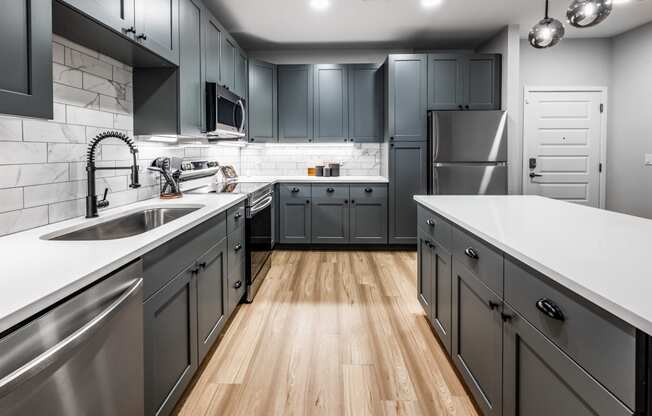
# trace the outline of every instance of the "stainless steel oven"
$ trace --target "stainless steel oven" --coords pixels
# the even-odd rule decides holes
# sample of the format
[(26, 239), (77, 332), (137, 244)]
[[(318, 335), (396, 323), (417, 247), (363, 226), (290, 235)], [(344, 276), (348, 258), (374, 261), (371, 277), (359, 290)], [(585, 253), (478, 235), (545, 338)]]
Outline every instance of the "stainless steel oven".
[(210, 139), (238, 139), (246, 136), (246, 100), (227, 89), (214, 83), (206, 82), (206, 112), (207, 134)]
[(273, 206), (274, 198), (272, 186), (264, 188), (250, 196), (247, 202), (246, 213), (246, 282), (247, 286), (246, 291), (246, 302), (252, 302), (254, 297), (271, 266), (271, 255), (273, 248), (272, 232), (273, 214)]

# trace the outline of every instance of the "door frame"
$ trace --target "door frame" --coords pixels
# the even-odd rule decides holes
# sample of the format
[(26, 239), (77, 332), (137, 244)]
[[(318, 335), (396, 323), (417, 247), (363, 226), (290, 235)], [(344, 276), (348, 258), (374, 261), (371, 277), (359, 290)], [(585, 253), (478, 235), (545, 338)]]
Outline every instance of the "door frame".
[(529, 177), (527, 173), (529, 170), (527, 153), (526, 128), (527, 119), (525, 115), (529, 94), (539, 92), (597, 92), (601, 93), (601, 103), (603, 106), (603, 111), (601, 115), (600, 155), (599, 159), (602, 169), (598, 171), (599, 187), (599, 208), (605, 209), (606, 203), (606, 179), (607, 165), (606, 161), (607, 151), (607, 126), (609, 106), (608, 95), (608, 87), (602, 86), (545, 86), (541, 87), (524, 85), (523, 104), (522, 157), (522, 186), (524, 195)]

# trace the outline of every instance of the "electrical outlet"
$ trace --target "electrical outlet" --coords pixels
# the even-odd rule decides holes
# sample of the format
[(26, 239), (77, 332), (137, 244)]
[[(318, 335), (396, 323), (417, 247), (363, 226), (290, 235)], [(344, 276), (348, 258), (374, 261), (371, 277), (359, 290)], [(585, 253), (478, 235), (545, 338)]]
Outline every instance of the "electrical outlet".
[(645, 165), (648, 166), (652, 166), (652, 154), (645, 154)]

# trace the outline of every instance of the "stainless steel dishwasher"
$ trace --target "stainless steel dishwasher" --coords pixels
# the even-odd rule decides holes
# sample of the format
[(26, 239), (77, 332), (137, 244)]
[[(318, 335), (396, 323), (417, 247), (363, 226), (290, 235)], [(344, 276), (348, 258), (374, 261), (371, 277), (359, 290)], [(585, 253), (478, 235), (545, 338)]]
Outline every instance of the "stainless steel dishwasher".
[(27, 415), (77, 416), (86, 415), (144, 415), (142, 263), (138, 260), (50, 309), (0, 338), (0, 415), (20, 416)]

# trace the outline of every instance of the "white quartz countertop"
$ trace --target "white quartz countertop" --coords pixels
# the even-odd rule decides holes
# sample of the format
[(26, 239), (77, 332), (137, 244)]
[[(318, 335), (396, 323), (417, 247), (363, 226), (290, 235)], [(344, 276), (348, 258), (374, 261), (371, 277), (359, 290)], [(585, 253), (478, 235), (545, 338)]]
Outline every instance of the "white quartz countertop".
[[(102, 277), (245, 199), (246, 195), (234, 194), (186, 195), (181, 199), (167, 201), (152, 199), (122, 207), (102, 211), (98, 219), (89, 220), (79, 218), (34, 229), (0, 238), (1, 261), (0, 266), (0, 333)], [(202, 208), (155, 229), (133, 237), (103, 241), (47, 241), (41, 237), (47, 235), (60, 235), (62, 230), (70, 231), (83, 228), (128, 213), (151, 207), (197, 207)]]
[(581, 296), (648, 334), (652, 334), (652, 220), (607, 211), (535, 196), (414, 196), (416, 201), (461, 227), (469, 231)]
[(316, 177), (304, 175), (297, 176), (242, 176), (237, 179), (241, 182), (259, 182), (282, 183), (388, 183), (389, 181), (388, 177), (378, 176), (350, 176), (328, 177)]

